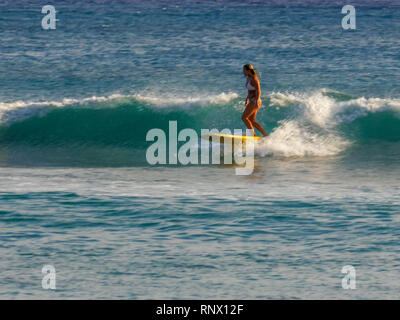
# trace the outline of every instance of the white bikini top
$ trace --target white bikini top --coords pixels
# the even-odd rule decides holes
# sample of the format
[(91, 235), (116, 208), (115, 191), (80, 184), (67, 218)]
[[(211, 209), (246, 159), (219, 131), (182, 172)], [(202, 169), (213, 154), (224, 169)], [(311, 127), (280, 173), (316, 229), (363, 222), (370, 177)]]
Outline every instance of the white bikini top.
[(251, 79), (247, 78), (246, 88), (249, 90), (256, 90), (256, 88), (255, 88), (251, 85), (250, 80)]

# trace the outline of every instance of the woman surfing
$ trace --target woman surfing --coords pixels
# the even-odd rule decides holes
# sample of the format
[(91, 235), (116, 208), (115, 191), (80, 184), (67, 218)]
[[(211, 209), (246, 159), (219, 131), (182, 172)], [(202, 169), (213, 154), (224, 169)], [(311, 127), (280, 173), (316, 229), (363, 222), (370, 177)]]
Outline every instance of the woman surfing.
[(262, 133), (264, 137), (268, 135), (261, 125), (256, 121), (257, 112), (261, 108), (262, 102), (260, 98), (261, 94), (260, 84), (257, 76), (256, 71), (251, 64), (247, 64), (243, 66), (243, 72), (245, 77), (247, 77), (246, 88), (248, 89), (248, 93), (245, 104), (246, 107), (242, 115), (242, 119), (248, 129), (251, 129), (256, 137), (256, 133), (254, 127)]

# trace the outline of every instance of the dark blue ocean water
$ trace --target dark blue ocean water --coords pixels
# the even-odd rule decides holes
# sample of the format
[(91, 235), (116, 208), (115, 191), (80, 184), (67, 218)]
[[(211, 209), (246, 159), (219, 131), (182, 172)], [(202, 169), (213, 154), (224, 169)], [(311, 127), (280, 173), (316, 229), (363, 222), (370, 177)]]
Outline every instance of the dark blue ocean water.
[[(53, 1), (58, 19), (55, 30), (42, 30), (41, 1), (0, 2), (0, 298), (87, 298), (162, 299), (195, 298), (265, 299), (272, 298), (320, 299), (399, 298), (400, 259), (398, 245), (400, 233), (400, 93), (398, 85), (400, 74), (400, 3), (396, 1), (351, 1), (356, 8), (357, 25), (355, 30), (342, 30), (342, 1)], [(257, 118), (271, 136), (256, 145), (254, 173), (248, 176), (238, 176), (231, 165), (167, 165), (153, 167), (146, 162), (146, 133), (153, 128), (168, 130), (169, 121), (177, 121), (178, 129), (193, 128), (198, 134), (202, 128), (244, 128), (241, 119), (246, 92), (242, 69), (244, 63), (253, 63), (260, 75), (263, 105)], [(53, 265), (56, 270), (57, 290), (42, 290), (42, 265)], [(356, 270), (357, 289), (342, 290), (342, 267), (351, 264)]]

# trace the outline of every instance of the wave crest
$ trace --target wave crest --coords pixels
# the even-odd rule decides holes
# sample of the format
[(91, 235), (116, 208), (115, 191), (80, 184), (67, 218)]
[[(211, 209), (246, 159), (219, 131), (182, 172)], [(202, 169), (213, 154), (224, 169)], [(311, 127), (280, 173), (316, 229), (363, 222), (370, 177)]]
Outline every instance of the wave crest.
[[(138, 147), (142, 148), (148, 145), (145, 139), (146, 134), (150, 129), (159, 128), (167, 132), (169, 121), (178, 121), (178, 129), (191, 128), (200, 132), (201, 128), (234, 129), (245, 129), (241, 119), (244, 99), (232, 92), (213, 95), (178, 96), (174, 95), (147, 95), (140, 93), (129, 95), (116, 94), (103, 97), (91, 97), (83, 99), (64, 99), (60, 101), (32, 102), (17, 101), (12, 103), (0, 103), (0, 145), (22, 144), (27, 145), (104, 145)], [(328, 156), (340, 153), (351, 145), (375, 139), (387, 141), (400, 141), (400, 99), (367, 98), (363, 97), (357, 98), (327, 89), (322, 89), (303, 93), (286, 93), (274, 92), (263, 98), (264, 106), (259, 113), (257, 119), (267, 130), (270, 134), (269, 138), (262, 142), (256, 151), (258, 155), (291, 156)]]

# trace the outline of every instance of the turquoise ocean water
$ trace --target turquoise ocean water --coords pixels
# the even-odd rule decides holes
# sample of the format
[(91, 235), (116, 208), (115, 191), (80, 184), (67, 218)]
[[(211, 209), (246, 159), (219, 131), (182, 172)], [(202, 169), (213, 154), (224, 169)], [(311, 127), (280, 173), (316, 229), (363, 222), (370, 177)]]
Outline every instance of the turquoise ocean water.
[[(282, 299), (355, 299), (400, 298), (400, 259), (398, 246), (400, 233), (400, 88), (400, 3), (396, 1), (352, 1), (357, 13), (357, 30), (342, 30), (342, 1), (53, 1), (57, 13), (56, 30), (42, 30), (41, 1), (3, 1), (0, 8), (0, 299), (62, 299), (66, 298), (113, 299)], [(154, 127), (168, 131), (168, 121), (177, 121), (178, 129), (227, 128), (244, 128), (241, 119), (246, 92), (242, 69), (244, 63), (252, 63), (260, 72), (263, 106), (257, 118), (271, 135), (255, 148), (255, 171), (250, 176), (236, 176), (232, 165), (177, 165), (151, 166), (146, 161), (146, 133)], [(53, 265), (56, 271), (57, 290), (43, 290), (42, 285), (43, 265)], [(342, 290), (342, 267), (351, 264), (356, 270), (356, 290)]]

